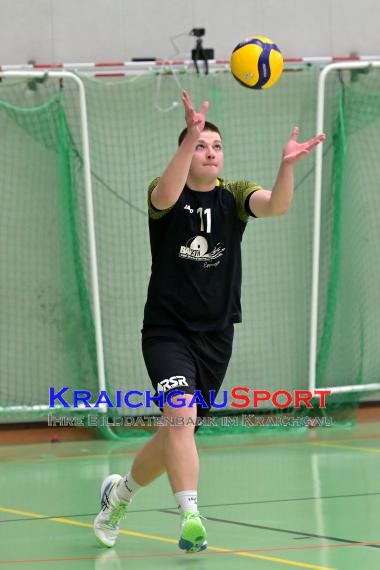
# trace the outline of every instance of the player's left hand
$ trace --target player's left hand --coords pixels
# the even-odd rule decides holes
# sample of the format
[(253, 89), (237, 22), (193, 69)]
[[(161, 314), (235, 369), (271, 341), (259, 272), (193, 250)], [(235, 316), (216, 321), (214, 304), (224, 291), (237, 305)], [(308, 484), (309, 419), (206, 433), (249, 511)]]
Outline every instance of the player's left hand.
[(289, 164), (295, 164), (307, 156), (311, 150), (317, 146), (318, 144), (326, 139), (326, 136), (323, 134), (316, 135), (316, 136), (303, 143), (298, 143), (297, 140), (299, 133), (299, 127), (294, 127), (290, 138), (283, 151), (283, 161)]

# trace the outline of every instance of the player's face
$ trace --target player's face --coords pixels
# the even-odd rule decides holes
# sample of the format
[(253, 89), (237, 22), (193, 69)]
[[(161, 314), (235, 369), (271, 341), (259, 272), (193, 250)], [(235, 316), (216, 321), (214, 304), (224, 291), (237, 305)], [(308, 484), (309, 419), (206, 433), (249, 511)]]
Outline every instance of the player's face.
[(220, 174), (223, 167), (224, 158), (221, 138), (218, 133), (210, 131), (203, 131), (198, 140), (192, 160), (190, 168), (191, 174), (200, 180), (210, 181), (217, 178)]

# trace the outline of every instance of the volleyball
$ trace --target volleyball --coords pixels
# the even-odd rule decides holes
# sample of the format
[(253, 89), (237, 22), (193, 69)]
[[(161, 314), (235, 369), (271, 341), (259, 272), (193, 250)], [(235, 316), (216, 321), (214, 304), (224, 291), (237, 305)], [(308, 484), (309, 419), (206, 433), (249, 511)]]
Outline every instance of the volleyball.
[(233, 50), (230, 61), (230, 66), (232, 74), (237, 81), (244, 86), (251, 89), (266, 89), (274, 85), (279, 79), (283, 70), (283, 57), (281, 52), (275, 43), (270, 39), (263, 36), (254, 36), (246, 39), (239, 43)]

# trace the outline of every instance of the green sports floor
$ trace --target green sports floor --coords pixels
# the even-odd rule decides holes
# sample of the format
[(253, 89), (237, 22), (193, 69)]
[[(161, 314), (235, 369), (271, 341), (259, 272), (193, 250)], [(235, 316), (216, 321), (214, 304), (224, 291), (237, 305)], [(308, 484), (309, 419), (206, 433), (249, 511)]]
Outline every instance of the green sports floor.
[(92, 533), (92, 522), (98, 509), (100, 484), (103, 478), (113, 472), (124, 474), (128, 470), (135, 452), (147, 439), (140, 437), (119, 443), (101, 440), (0, 446), (0, 567), (14, 569), (109, 570), (134, 569), (217, 570), (227, 568), (265, 570), (288, 568), (352, 570), (380, 570), (380, 422), (370, 422), (346, 427), (292, 428), (273, 428), (269, 435), (259, 428), (247, 434), (197, 437), (201, 461), (201, 476), (199, 490), (200, 511), (207, 519), (209, 550), (196, 554), (182, 554), (177, 547), (179, 519), (166, 475), (136, 495), (114, 549), (106, 550), (98, 546)]

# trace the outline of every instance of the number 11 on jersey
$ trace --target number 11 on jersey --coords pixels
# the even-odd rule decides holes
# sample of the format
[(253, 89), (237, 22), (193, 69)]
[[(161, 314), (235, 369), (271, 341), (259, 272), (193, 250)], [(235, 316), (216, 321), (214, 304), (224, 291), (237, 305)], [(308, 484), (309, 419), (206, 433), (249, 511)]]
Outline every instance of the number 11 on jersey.
[(203, 213), (206, 217), (206, 233), (211, 233), (211, 210), (212, 209), (208, 208), (203, 211), (203, 207), (202, 209), (201, 207), (197, 209), (197, 213), (199, 213), (201, 222), (201, 226), (200, 231), (203, 232), (204, 230), (204, 226)]

